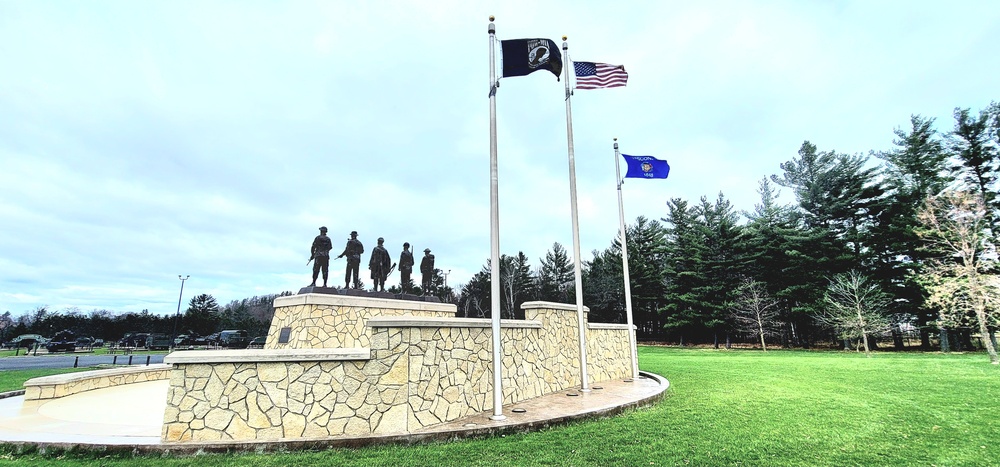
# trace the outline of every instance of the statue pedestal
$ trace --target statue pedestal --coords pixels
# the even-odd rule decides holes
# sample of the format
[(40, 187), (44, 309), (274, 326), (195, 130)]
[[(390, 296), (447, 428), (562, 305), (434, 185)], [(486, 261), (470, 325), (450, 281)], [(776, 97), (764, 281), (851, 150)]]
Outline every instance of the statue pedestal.
[(382, 292), (370, 291), (362, 289), (327, 287), (310, 286), (301, 288), (298, 292), (298, 295), (310, 294), (312, 293), (316, 294), (339, 295), (371, 298), (404, 300), (420, 302), (437, 303), (442, 303), (438, 297), (428, 295), (424, 296), (409, 294), (395, 294), (388, 292)]
[(310, 286), (306, 286), (299, 290), (298, 294), (316, 293), (323, 294), (338, 294), (340, 293), (337, 288), (330, 287)]

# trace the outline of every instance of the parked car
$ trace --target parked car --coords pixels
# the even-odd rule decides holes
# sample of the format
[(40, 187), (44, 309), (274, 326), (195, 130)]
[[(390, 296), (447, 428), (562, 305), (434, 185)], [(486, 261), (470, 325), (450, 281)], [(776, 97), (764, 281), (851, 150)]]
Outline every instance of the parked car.
[(266, 336), (259, 336), (250, 341), (249, 345), (246, 347), (249, 349), (262, 349), (266, 342)]
[(49, 353), (53, 353), (62, 351), (65, 352), (71, 352), (75, 351), (76, 345), (76, 337), (74, 333), (68, 330), (64, 330), (56, 333), (45, 346)]
[(170, 348), (172, 342), (169, 335), (158, 333), (152, 333), (147, 335), (144, 346), (150, 350), (166, 350)]
[(243, 330), (225, 330), (220, 332), (218, 345), (225, 348), (246, 348), (250, 341), (247, 331)]
[(105, 345), (105, 341), (102, 339), (95, 339), (92, 344), (92, 347), (102, 347)]
[(37, 343), (43, 344), (47, 341), (44, 337), (38, 334), (24, 334), (18, 336), (5, 344), (5, 347), (14, 348), (22, 347), (25, 348), (30, 348)]

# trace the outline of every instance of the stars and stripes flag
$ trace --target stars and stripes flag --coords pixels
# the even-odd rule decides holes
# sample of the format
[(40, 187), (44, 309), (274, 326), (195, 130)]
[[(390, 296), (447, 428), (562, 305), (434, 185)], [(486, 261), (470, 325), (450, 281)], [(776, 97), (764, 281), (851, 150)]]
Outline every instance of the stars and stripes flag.
[(576, 81), (575, 89), (594, 89), (626, 86), (628, 76), (623, 65), (613, 65), (604, 63), (586, 62), (573, 62), (574, 70)]

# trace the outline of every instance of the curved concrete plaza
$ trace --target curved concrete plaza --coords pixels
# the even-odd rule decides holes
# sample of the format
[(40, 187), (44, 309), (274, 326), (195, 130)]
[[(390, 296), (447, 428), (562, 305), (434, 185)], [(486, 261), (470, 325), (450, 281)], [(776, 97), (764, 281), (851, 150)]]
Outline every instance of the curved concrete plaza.
[(305, 438), (235, 442), (203, 442), (171, 443), (160, 441), (169, 382), (165, 380), (143, 382), (87, 391), (59, 398), (39, 401), (26, 401), (23, 395), (0, 399), (0, 442), (66, 449), (79, 448), (99, 450), (120, 449), (142, 452), (170, 451), (176, 452), (230, 451), (304, 448), (334, 446), (358, 446), (382, 443), (404, 443), (428, 440), (461, 438), (508, 431), (526, 431), (574, 420), (617, 414), (625, 409), (650, 405), (662, 398), (670, 383), (659, 375), (644, 373), (636, 380), (618, 380), (595, 383), (588, 393), (575, 388), (531, 399), (503, 407), (505, 420), (491, 420), (492, 412), (476, 414), (409, 433), (359, 437)]

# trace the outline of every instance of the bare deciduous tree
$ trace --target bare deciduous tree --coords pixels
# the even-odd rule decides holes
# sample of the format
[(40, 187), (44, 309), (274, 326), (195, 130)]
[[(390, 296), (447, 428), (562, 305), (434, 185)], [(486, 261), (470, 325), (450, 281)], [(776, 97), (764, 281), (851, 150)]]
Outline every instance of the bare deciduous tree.
[(888, 295), (881, 290), (878, 284), (856, 271), (850, 273), (838, 274), (831, 280), (824, 297), (825, 306), (817, 317), (818, 321), (837, 330), (843, 339), (861, 338), (867, 358), (872, 356), (868, 338), (870, 334), (881, 333), (889, 330), (892, 324), (885, 312), (890, 300)]
[(938, 196), (929, 198), (918, 214), (918, 219), (923, 227), (917, 233), (931, 246), (946, 256), (931, 261), (922, 281), (929, 294), (928, 303), (939, 308), (942, 325), (961, 326), (974, 318), (992, 364), (1000, 364), (990, 328), (997, 325), (1000, 318), (997, 307), (1000, 302), (1000, 278), (995, 273), (997, 266), (997, 253), (988, 230), (987, 209), (981, 197), (968, 191), (947, 191)]
[(737, 299), (730, 304), (730, 312), (739, 327), (752, 333), (758, 335), (764, 351), (766, 351), (766, 335), (770, 333), (779, 314), (779, 301), (769, 296), (763, 283), (748, 278), (743, 280), (737, 292)]

